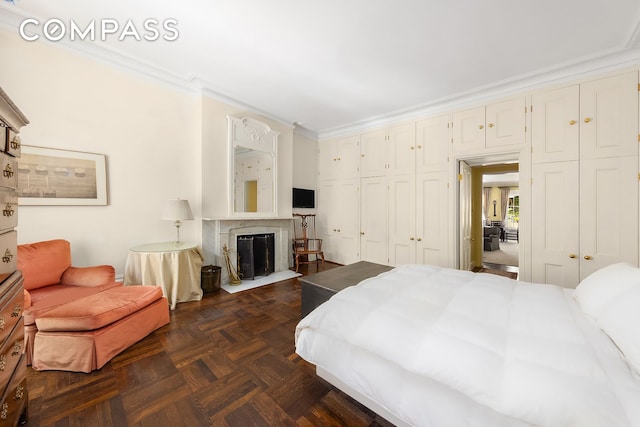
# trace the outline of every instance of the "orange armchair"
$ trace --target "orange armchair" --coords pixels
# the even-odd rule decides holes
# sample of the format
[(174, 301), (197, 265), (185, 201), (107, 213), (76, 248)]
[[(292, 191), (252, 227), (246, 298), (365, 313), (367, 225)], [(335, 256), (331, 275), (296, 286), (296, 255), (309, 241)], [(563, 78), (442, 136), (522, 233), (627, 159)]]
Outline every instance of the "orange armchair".
[(68, 241), (60, 239), (19, 245), (17, 258), (18, 268), (23, 273), (24, 297), (24, 307), (25, 351), (27, 359), (27, 364), (31, 364), (33, 353), (33, 343), (37, 332), (36, 319), (41, 315), (57, 307), (76, 300), (123, 284), (115, 281), (115, 269), (109, 265), (104, 265), (89, 267), (72, 267), (70, 245)]

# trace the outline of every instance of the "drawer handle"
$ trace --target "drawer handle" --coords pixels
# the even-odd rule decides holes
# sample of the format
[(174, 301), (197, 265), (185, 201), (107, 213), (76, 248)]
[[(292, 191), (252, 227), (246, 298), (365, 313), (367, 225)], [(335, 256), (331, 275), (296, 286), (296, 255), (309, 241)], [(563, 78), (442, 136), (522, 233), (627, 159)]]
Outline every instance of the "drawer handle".
[(6, 263), (10, 263), (13, 257), (13, 255), (9, 249), (6, 249), (6, 250), (3, 257), (2, 258), (2, 262)]
[(21, 385), (19, 385), (16, 389), (14, 400), (21, 400), (24, 396), (24, 387)]
[(15, 209), (14, 210), (11, 203), (7, 203), (5, 207), (5, 209), (3, 209), (3, 216), (8, 217), (10, 217), (14, 215)]
[(6, 361), (6, 357), (3, 353), (1, 356), (0, 354), (0, 371), (2, 371), (3, 372), (6, 368), (7, 363)]
[(11, 351), (11, 356), (19, 356), (22, 352), (22, 342), (17, 342), (14, 345), (12, 353)]
[(0, 315), (0, 330), (4, 330), (5, 322), (4, 314)]
[(0, 419), (6, 420), (8, 416), (9, 408), (8, 402), (7, 404), (6, 402), (2, 404), (2, 407), (0, 411)]
[(12, 314), (11, 312), (11, 317), (20, 317), (20, 316), (22, 309), (22, 305), (20, 304), (16, 304), (13, 309)]
[(14, 172), (10, 164), (7, 164), (4, 170), (3, 171), (3, 176), (7, 178), (9, 178), (13, 177), (14, 173)]
[(11, 142), (10, 141), (10, 146), (13, 150), (17, 150), (20, 149), (21, 145), (21, 141), (19, 136), (15, 136)]

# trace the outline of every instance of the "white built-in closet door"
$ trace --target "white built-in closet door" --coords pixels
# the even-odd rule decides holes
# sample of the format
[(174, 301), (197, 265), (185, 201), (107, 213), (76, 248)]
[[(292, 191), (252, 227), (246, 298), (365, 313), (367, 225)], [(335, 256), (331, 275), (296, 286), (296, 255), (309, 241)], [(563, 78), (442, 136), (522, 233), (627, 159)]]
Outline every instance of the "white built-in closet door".
[(596, 270), (610, 264), (625, 261), (638, 266), (638, 156), (623, 157), (580, 161), (580, 248), (580, 279), (584, 278)]
[(449, 126), (448, 115), (422, 120), (416, 123), (416, 174), (427, 172), (446, 170), (448, 161), (449, 137)]
[(485, 148), (485, 106), (453, 113), (452, 128), (453, 148), (454, 152), (462, 152), (473, 151)]
[(388, 261), (388, 213), (386, 208), (387, 204), (387, 190), (386, 177), (370, 177), (361, 179), (361, 199), (360, 242), (361, 260), (386, 265)]
[(388, 206), (389, 210), (389, 261), (390, 265), (395, 266), (408, 263), (415, 263), (416, 259), (415, 246), (415, 221), (416, 217), (415, 200), (415, 175), (411, 174), (405, 175), (394, 175), (389, 177), (389, 202)]
[(533, 209), (532, 218), (532, 281), (538, 283), (547, 283), (572, 288), (576, 286), (579, 280), (580, 257), (579, 238), (579, 167), (577, 161), (534, 164), (532, 170), (532, 205)]
[(580, 159), (588, 159), (621, 156), (638, 156), (638, 73), (636, 71), (617, 76), (597, 80), (580, 85)]
[(416, 175), (416, 205), (417, 209), (416, 228), (416, 263), (436, 265), (444, 267), (448, 267), (447, 237), (447, 216), (448, 209), (446, 172), (433, 172)]
[(388, 131), (388, 154), (389, 158), (388, 171), (389, 174), (398, 175), (411, 174), (415, 172), (416, 139), (415, 124), (410, 123), (391, 127)]
[(387, 138), (385, 130), (380, 130), (365, 133), (360, 136), (360, 151), (361, 155), (360, 168), (360, 177), (369, 177), (382, 176), (386, 175), (386, 170), (388, 162), (387, 153)]
[(577, 160), (579, 156), (579, 131), (580, 127), (579, 98), (579, 85), (567, 87), (535, 94), (532, 98), (532, 163), (541, 163)]
[(336, 208), (339, 220), (335, 242), (337, 246), (336, 250), (338, 257), (334, 261), (346, 265), (359, 261), (359, 235), (359, 221), (360, 217), (359, 202), (360, 198), (359, 191), (359, 179), (350, 179), (346, 180), (339, 180), (335, 200), (337, 205)]
[(326, 259), (332, 261), (337, 260), (338, 256), (336, 252), (337, 248), (336, 239), (336, 231), (338, 227), (337, 197), (337, 180), (320, 181), (318, 187), (317, 198), (318, 204), (316, 221), (317, 235), (323, 240), (322, 245), (323, 251)]
[(499, 146), (525, 144), (525, 132), (526, 100), (524, 96), (519, 96), (514, 98), (486, 105), (486, 147), (495, 147)]

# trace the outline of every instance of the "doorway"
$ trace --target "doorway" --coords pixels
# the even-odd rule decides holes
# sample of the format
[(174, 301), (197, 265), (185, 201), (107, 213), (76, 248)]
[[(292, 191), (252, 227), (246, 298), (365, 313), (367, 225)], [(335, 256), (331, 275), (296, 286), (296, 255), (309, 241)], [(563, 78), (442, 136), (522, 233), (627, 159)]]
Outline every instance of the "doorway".
[(492, 165), (491, 169), (481, 168), (482, 178), (482, 226), (483, 234), (482, 257), (482, 267), (491, 269), (519, 273), (519, 261), (520, 245), (519, 232), (520, 210), (520, 198), (519, 171), (494, 172), (495, 169), (517, 167), (518, 164), (512, 165)]
[[(521, 266), (520, 255), (522, 250), (520, 212), (520, 184), (521, 176), (518, 160), (502, 157), (491, 162), (486, 159), (461, 159), (458, 179), (460, 180), (458, 210), (459, 219), (458, 234), (460, 252), (459, 257), (459, 268), (476, 271), (486, 269), (519, 274)], [(466, 177), (465, 169), (470, 170), (470, 176)], [(468, 255), (462, 257), (463, 249)], [(465, 182), (468, 177), (470, 182)]]

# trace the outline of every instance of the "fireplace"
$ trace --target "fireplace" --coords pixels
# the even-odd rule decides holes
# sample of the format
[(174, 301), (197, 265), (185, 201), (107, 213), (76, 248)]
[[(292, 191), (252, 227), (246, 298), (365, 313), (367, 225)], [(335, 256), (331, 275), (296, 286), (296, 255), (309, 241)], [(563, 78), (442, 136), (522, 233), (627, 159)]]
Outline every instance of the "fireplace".
[(238, 274), (242, 280), (253, 279), (257, 276), (266, 276), (274, 272), (275, 258), (274, 233), (264, 234), (242, 235), (237, 236), (237, 258)]
[[(273, 234), (274, 238), (272, 272), (276, 273), (288, 270), (292, 259), (290, 233), (292, 218), (274, 218), (250, 219), (211, 219), (203, 221), (203, 250), (205, 259), (209, 259), (217, 265), (224, 266), (223, 247), (227, 246), (230, 253), (230, 263), (235, 272), (239, 272), (238, 259), (238, 238), (243, 236)], [(221, 284), (229, 284), (227, 269), (222, 268)]]

